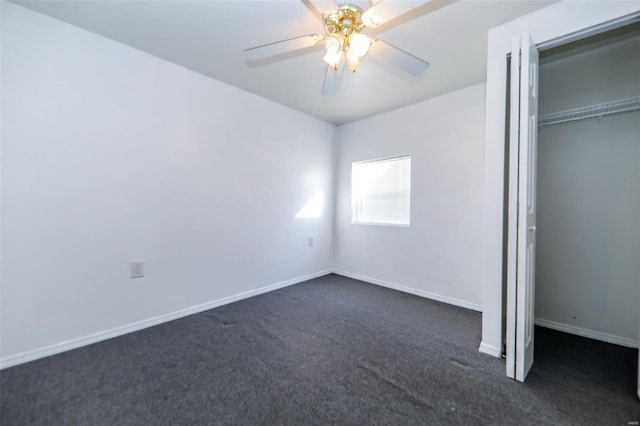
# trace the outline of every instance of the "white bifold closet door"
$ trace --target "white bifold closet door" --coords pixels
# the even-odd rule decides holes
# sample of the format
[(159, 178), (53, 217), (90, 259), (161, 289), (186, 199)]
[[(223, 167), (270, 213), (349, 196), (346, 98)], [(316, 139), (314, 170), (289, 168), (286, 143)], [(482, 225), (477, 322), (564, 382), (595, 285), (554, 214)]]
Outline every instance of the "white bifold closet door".
[(536, 192), (538, 97), (538, 52), (529, 34), (514, 37), (512, 44), (510, 86), (509, 190), (507, 272), (507, 325), (506, 329), (507, 359), (507, 376), (523, 382), (533, 364), (534, 352), (535, 255), (536, 235)]

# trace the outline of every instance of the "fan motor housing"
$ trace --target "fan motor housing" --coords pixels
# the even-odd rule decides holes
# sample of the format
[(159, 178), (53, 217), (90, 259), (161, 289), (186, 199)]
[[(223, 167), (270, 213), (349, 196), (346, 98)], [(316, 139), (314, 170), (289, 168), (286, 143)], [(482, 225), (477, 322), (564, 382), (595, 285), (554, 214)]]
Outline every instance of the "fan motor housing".
[(358, 7), (351, 5), (344, 5), (334, 12), (328, 15), (324, 15), (325, 31), (330, 35), (335, 35), (341, 33), (344, 37), (348, 37), (352, 32), (360, 32), (365, 26), (362, 17), (363, 11)]

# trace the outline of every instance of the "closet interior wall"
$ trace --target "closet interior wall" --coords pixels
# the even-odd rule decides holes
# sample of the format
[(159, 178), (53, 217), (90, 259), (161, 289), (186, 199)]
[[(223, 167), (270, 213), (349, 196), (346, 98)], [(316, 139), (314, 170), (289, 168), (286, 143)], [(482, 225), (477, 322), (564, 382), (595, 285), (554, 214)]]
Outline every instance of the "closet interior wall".
[[(637, 348), (639, 332), (640, 250), (640, 110), (630, 111), (539, 127), (538, 168), (538, 225), (536, 263), (536, 323), (543, 326)], [(583, 108), (609, 102), (616, 102), (640, 96), (640, 26), (634, 24), (590, 39), (544, 52), (541, 57), (540, 76), (540, 114), (542, 118), (558, 112)]]

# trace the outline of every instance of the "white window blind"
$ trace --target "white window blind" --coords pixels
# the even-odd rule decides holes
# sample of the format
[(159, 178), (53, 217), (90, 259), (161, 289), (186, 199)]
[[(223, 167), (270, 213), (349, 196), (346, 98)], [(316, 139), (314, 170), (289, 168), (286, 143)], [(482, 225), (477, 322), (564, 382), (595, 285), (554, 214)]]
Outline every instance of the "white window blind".
[(352, 223), (410, 226), (410, 194), (411, 156), (405, 156), (352, 163)]

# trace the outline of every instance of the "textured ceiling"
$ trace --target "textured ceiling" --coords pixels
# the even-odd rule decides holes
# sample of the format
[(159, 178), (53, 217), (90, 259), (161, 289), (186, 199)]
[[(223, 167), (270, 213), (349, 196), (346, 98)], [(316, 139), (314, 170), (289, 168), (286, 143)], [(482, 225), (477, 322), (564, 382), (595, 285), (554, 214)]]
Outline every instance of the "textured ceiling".
[(300, 0), (262, 1), (209, 1), (161, 0), (125, 1), (65, 0), (59, 1), (16, 1), (16, 3), (139, 49), (231, 85), (259, 95), (334, 124), (341, 124), (407, 105), (454, 90), (485, 81), (487, 30), (548, 5), (554, 1), (525, 1), (433, 0), (375, 30), (375, 36), (431, 63), (429, 69), (418, 78), (405, 75), (390, 66), (371, 57), (365, 57), (355, 74), (346, 71), (337, 96), (325, 97), (320, 95), (326, 68), (321, 48), (316, 47), (251, 63), (243, 58), (243, 49), (305, 34), (324, 33), (322, 24)]

